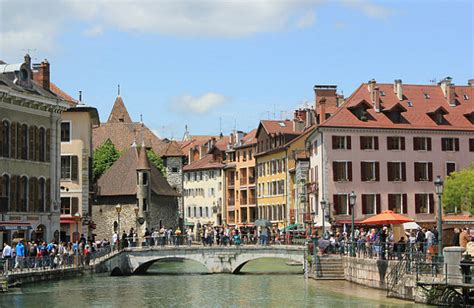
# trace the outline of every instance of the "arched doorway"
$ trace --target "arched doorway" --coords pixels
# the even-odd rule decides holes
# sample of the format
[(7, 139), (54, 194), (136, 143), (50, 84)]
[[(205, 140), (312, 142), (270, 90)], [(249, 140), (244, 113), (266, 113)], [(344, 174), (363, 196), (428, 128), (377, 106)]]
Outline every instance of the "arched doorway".
[[(32, 233), (32, 240), (37, 241), (43, 241), (45, 240), (46, 228), (45, 226), (41, 224), (42, 225), (38, 225), (34, 231)], [(35, 237), (34, 239), (33, 237), (33, 233)]]

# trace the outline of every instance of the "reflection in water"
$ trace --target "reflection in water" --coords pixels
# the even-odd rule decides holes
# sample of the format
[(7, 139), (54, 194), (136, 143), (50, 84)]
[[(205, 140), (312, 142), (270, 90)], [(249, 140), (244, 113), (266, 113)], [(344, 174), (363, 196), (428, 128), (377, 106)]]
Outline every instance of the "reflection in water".
[[(340, 281), (331, 282), (325, 281), (304, 280), (300, 266), (287, 266), (284, 261), (272, 259), (261, 259), (247, 263), (243, 269), (244, 275), (217, 274), (213, 275), (200, 275), (206, 271), (202, 265), (192, 261), (160, 262), (151, 267), (145, 276), (111, 277), (106, 275), (92, 276), (85, 276), (81, 278), (54, 282), (47, 282), (34, 285), (28, 285), (11, 293), (0, 296), (0, 307), (134, 307), (274, 307), (419, 307), (412, 303), (385, 298), (385, 292), (379, 291)], [(281, 272), (278, 274), (261, 274), (269, 272)]]

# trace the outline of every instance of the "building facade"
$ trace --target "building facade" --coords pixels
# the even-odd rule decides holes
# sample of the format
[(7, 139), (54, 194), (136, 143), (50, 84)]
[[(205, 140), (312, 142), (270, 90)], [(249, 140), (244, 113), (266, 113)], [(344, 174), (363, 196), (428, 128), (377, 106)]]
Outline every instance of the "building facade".
[(257, 219), (256, 194), (256, 180), (255, 159), (254, 155), (256, 151), (256, 128), (245, 135), (241, 132), (237, 132), (231, 139), (236, 141), (230, 143), (229, 149), (227, 151), (227, 156), (225, 172), (226, 176), (225, 180), (227, 196), (225, 200), (225, 204), (226, 220), (229, 225), (244, 225), (251, 224)]
[(307, 140), (311, 153), (309, 178), (312, 185), (310, 191), (310, 205), (317, 222), (322, 222), (321, 201), (328, 206), (326, 215), (330, 214), (336, 224), (350, 223), (351, 211), (348, 195), (353, 191), (358, 195), (354, 211), (356, 222), (387, 209), (404, 214), (421, 223), (432, 224), (437, 220), (437, 199), (433, 182), (438, 175), (444, 178), (453, 171), (460, 170), (467, 167), (474, 162), (474, 108), (472, 83), (468, 86), (455, 86), (448, 77), (437, 85), (403, 85), (401, 80), (395, 80), (394, 84), (377, 84), (375, 80), (362, 84), (348, 99), (338, 112), (320, 124), (317, 129)]
[(1, 123), (0, 134), (0, 205), (2, 216), (0, 227), (1, 236), (0, 241), (9, 242), (20, 239), (49, 241), (55, 239), (59, 239), (60, 193), (59, 189), (60, 167), (60, 134), (61, 114), (68, 106), (62, 99), (50, 91), (49, 72), (49, 63), (45, 60), (37, 69), (47, 70), (44, 74), (45, 78), (37, 82), (33, 80), (33, 73), (30, 56), (26, 55), (23, 63), (15, 64), (0, 63), (0, 119)]

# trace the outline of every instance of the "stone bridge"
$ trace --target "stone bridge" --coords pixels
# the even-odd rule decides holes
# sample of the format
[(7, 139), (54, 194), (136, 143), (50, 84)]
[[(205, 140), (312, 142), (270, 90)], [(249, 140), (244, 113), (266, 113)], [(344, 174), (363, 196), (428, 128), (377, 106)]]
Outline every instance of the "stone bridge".
[(127, 248), (119, 253), (117, 253), (94, 265), (95, 272), (109, 272), (113, 275), (121, 275), (140, 274), (145, 273), (150, 266), (156, 261), (168, 259), (184, 259), (196, 261), (203, 265), (207, 269), (209, 273), (238, 273), (247, 262), (262, 258), (277, 258), (289, 260), (303, 264), (305, 247), (303, 246), (282, 246), (264, 246), (216, 247), (165, 247), (167, 248), (153, 247)]

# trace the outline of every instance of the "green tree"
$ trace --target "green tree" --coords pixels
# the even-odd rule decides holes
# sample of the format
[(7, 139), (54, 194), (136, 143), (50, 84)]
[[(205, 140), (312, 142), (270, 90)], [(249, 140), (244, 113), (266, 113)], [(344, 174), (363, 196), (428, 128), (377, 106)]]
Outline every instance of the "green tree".
[(446, 179), (445, 182), (443, 196), (443, 206), (446, 212), (465, 211), (474, 214), (474, 163), (469, 168), (456, 172), (451, 173)]
[(93, 160), (93, 171), (94, 181), (97, 181), (104, 172), (109, 168), (118, 160), (120, 156), (120, 152), (116, 149), (113, 143), (108, 139), (94, 151)]
[(146, 153), (147, 153), (147, 156), (151, 163), (160, 171), (162, 175), (166, 177), (166, 169), (164, 166), (162, 158), (157, 155), (153, 150), (154, 149), (148, 149)]

